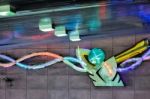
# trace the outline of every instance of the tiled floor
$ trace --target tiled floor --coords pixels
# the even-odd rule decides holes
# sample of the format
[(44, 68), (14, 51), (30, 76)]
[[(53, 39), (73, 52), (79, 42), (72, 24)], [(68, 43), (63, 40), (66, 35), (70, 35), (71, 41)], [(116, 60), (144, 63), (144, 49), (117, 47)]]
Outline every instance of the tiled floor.
[[(68, 67), (64, 64), (63, 63), (59, 63), (50, 67), (44, 69), (32, 71), (33, 70), (24, 70), (20, 68), (15, 66), (10, 68), (4, 69), (5, 68), (0, 68), (0, 99), (149, 99), (150, 97), (150, 68), (149, 66), (150, 62), (144, 62), (141, 67), (137, 68), (134, 72), (130, 72), (125, 74), (122, 74), (122, 77), (125, 82), (127, 86), (125, 87), (117, 88), (119, 87), (97, 87), (99, 88), (94, 87), (91, 81), (86, 74), (77, 72)], [(106, 51), (107, 57), (108, 58), (113, 55), (115, 55), (120, 52), (128, 48), (129, 48), (137, 42), (143, 39), (144, 38), (150, 38), (150, 34), (142, 35), (135, 35), (135, 34), (131, 36), (115, 37), (110, 37), (97, 39), (90, 41), (84, 41), (72, 43), (73, 42), (56, 44), (52, 45), (48, 44), (40, 46), (34, 46), (26, 47), (18, 49), (14, 49), (3, 51), (0, 52), (2, 53), (6, 53), (15, 57), (16, 58), (34, 52), (45, 51), (49, 51), (57, 53), (61, 55), (71, 55), (75, 56), (75, 48), (79, 45), (80, 47), (87, 48), (93, 48), (95, 47), (102, 48)], [(38, 62), (38, 60), (46, 60), (43, 58), (41, 59), (37, 58), (27, 62)]]

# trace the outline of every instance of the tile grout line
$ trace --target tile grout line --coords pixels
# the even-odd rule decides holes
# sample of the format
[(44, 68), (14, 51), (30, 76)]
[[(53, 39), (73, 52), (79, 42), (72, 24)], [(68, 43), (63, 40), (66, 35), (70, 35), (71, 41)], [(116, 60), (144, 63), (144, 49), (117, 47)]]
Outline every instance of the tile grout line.
[[(68, 94), (68, 99), (70, 99), (70, 94), (69, 96), (70, 91), (70, 87), (69, 80), (69, 70), (67, 66), (67, 71), (68, 83), (68, 92), (67, 96)], [(69, 55), (71, 55), (71, 48), (70, 45), (71, 47), (71, 42), (69, 40)]]
[[(26, 70), (26, 99), (29, 97), (27, 97), (28, 95), (27, 90), (28, 92), (28, 86), (27, 88), (28, 84), (27, 86), (28, 81), (27, 83), (28, 79), (27, 81), (28, 75), (28, 70)], [(27, 52), (27, 51), (26, 50), (26, 52)]]
[(27, 69), (26, 71), (26, 99), (27, 99)]
[[(92, 99), (92, 84), (91, 83), (92, 83), (90, 79), (90, 98), (91, 99)], [(92, 48), (92, 41), (90, 41), (90, 48)]]
[[(6, 99), (6, 81), (5, 84), (5, 90), (4, 88), (5, 92), (5, 99)], [(6, 72), (6, 68), (5, 71)], [(8, 73), (6, 73), (6, 74), (7, 74)]]
[[(48, 99), (49, 96), (49, 89), (48, 89), (48, 68), (47, 68), (47, 99)], [(47, 51), (48, 51), (48, 47), (47, 47)], [(48, 57), (47, 58), (48, 59)], [(47, 45), (48, 46), (48, 45)]]
[[(135, 90), (136, 92), (135, 87), (135, 70), (134, 72), (134, 93), (133, 97), (134, 95), (133, 99), (135, 99)], [(137, 36), (135, 32), (135, 39), (134, 37), (135, 41), (135, 45), (136, 43), (137, 39), (136, 41), (136, 36)]]
[[(7, 99), (7, 92), (8, 94), (7, 90), (8, 91), (6, 84), (7, 84), (5, 80), (5, 99)], [(8, 75), (7, 68), (5, 70), (6, 74), (6, 78)], [(7, 51), (6, 52), (7, 54)]]
[[(113, 57), (114, 53), (113, 54), (114, 47), (114, 38), (113, 35), (111, 40), (112, 42), (112, 50), (111, 53)], [(114, 95), (113, 91), (113, 87), (111, 87), (112, 93), (112, 99), (113, 99)]]

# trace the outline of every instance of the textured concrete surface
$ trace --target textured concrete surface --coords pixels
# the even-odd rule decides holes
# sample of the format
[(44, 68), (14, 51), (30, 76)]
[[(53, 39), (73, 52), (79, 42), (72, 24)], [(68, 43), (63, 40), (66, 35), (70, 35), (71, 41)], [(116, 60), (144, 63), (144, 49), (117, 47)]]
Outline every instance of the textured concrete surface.
[[(135, 71), (127, 73), (121, 74), (123, 79), (125, 82), (127, 86), (125, 87), (97, 87), (99, 88), (94, 87), (91, 81), (86, 74), (77, 72), (68, 67), (64, 64), (63, 63), (59, 63), (50, 67), (44, 69), (32, 71), (33, 70), (24, 70), (20, 68), (15, 66), (10, 68), (4, 69), (5, 68), (0, 68), (0, 99), (149, 99), (150, 95), (150, 65), (149, 67), (150, 62), (145, 62), (138, 68)], [(75, 56), (75, 48), (79, 45), (80, 47), (87, 48), (91, 48), (95, 47), (102, 48), (106, 51), (107, 55), (107, 58), (129, 48), (137, 42), (143, 39), (144, 38), (150, 38), (150, 34), (138, 35), (133, 34), (132, 36), (126, 35), (128, 36), (117, 37), (113, 37), (101, 38), (89, 41), (84, 41), (72, 43), (72, 42), (56, 44), (53, 45), (47, 44), (40, 46), (32, 46), (15, 49), (5, 50), (6, 51), (1, 51), (1, 53), (5, 53), (13, 56), (17, 58), (30, 53), (34, 52), (45, 51), (49, 51), (57, 53), (61, 55), (71, 55)], [(46, 59), (44, 58), (36, 58), (26, 62), (29, 62), (27, 63), (44, 61)]]

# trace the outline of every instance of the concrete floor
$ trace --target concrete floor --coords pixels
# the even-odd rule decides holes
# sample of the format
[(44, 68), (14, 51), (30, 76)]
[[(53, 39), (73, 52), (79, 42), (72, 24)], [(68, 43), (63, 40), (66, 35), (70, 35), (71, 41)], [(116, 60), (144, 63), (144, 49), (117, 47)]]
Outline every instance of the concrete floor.
[[(143, 65), (138, 68), (132, 72), (122, 74), (122, 77), (127, 86), (119, 88), (115, 87), (94, 87), (94, 86), (88, 77), (87, 74), (77, 72), (68, 67), (64, 64), (63, 63), (59, 63), (51, 67), (39, 70), (32, 71), (28, 71), (20, 68), (16, 66), (10, 68), (4, 69), (5, 68), (0, 68), (0, 99), (149, 99), (150, 95), (150, 66), (149, 68), (150, 61), (148, 61), (141, 64)], [(33, 46), (23, 47), (15, 49), (4, 50), (0, 52), (2, 53), (6, 53), (18, 58), (22, 56), (33, 52), (44, 51), (49, 51), (57, 53), (64, 56), (68, 55), (72, 55), (75, 56), (75, 49), (78, 45), (82, 48), (93, 48), (95, 47), (102, 48), (106, 51), (107, 55), (107, 58), (120, 52), (128, 48), (129, 48), (137, 42), (143, 39), (144, 38), (150, 38), (150, 34), (146, 34), (140, 35), (135, 34), (131, 36), (129, 36), (129, 35), (121, 37), (110, 37), (97, 39), (89, 41), (84, 41), (72, 43), (73, 42), (55, 44), (51, 45), (49, 44)], [(43, 58), (37, 58), (35, 59), (30, 61), (38, 62), (39, 59), (41, 61), (46, 59)]]

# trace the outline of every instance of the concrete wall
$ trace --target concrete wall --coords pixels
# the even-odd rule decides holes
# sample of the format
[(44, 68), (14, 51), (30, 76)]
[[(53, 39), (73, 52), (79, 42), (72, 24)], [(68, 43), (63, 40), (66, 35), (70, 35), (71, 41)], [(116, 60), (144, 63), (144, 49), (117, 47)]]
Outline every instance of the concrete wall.
[[(150, 61), (148, 61), (141, 64), (143, 65), (138, 68), (132, 72), (122, 74), (122, 77), (125, 82), (127, 86), (119, 88), (115, 87), (100, 87), (98, 88), (94, 87), (92, 83), (86, 74), (77, 72), (68, 67), (64, 64), (63, 63), (59, 63), (51, 67), (46, 68), (44, 69), (32, 71), (22, 69), (16, 66), (9, 68), (3, 69), (5, 68), (0, 68), (0, 99), (149, 99), (150, 95)], [(150, 35), (135, 35), (131, 36), (115, 37), (102, 38), (90, 41), (84, 41), (72, 43), (72, 42), (56, 44), (55, 45), (49, 44), (33, 46), (23, 47), (25, 48), (13, 49), (9, 50), (1, 51), (1, 53), (5, 53), (13, 56), (17, 58), (18, 56), (18, 58), (22, 56), (33, 52), (44, 51), (49, 51), (57, 53), (65, 56), (66, 55), (71, 55), (75, 56), (75, 48), (79, 45), (80, 47), (87, 48), (95, 48), (93, 47), (103, 48), (106, 52), (108, 57), (115, 55), (120, 52), (128, 48), (129, 48), (137, 42), (143, 39), (144, 38), (150, 38)], [(35, 58), (37, 59), (27, 61), (26, 63), (31, 63), (32, 61), (36, 62), (40, 62), (41, 60), (45, 61), (45, 58)]]

